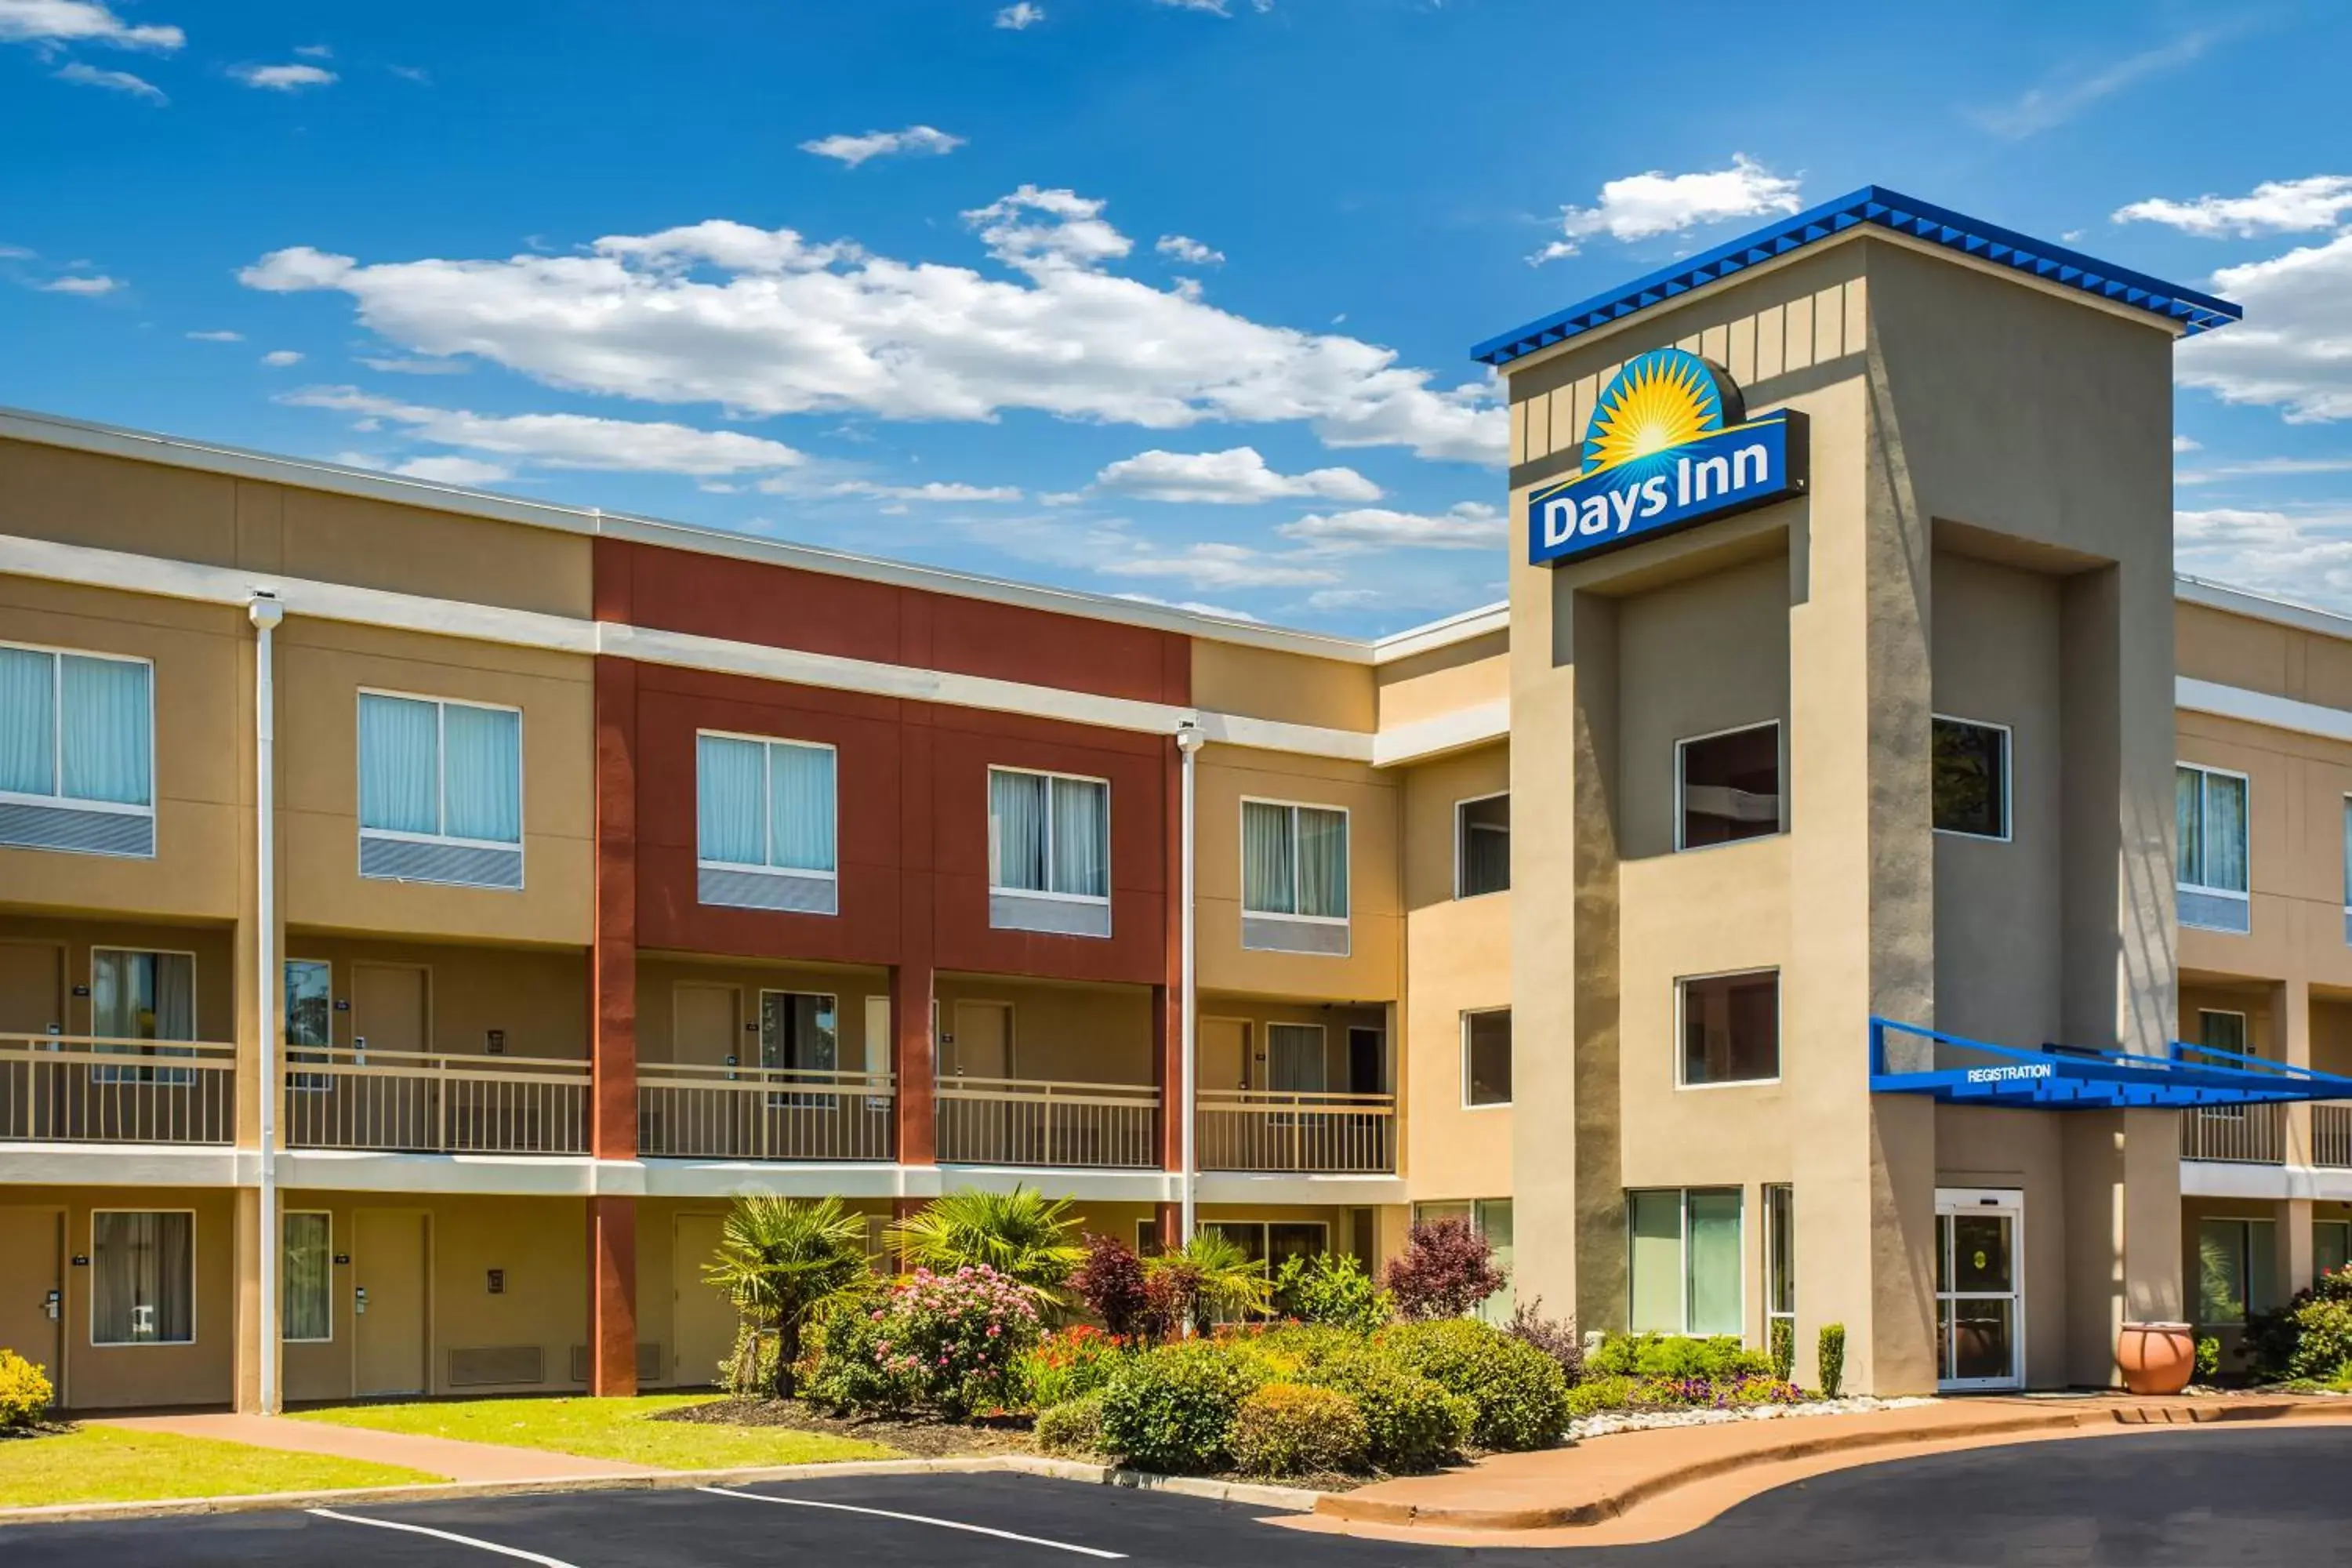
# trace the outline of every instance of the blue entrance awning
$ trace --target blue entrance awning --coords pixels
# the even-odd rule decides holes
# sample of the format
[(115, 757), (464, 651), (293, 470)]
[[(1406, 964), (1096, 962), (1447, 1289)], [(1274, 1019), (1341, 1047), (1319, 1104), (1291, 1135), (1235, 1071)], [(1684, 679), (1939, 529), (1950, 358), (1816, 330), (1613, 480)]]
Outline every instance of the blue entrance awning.
[(2352, 1078), (2183, 1042), (2172, 1042), (2168, 1057), (2049, 1044), (2034, 1049), (1992, 1045), (1892, 1020), (1873, 1017), (1869, 1025), (1870, 1085), (1872, 1092), (1921, 1094), (1947, 1102), (2053, 1110), (2140, 1108), (2172, 1109), (2352, 1099)]

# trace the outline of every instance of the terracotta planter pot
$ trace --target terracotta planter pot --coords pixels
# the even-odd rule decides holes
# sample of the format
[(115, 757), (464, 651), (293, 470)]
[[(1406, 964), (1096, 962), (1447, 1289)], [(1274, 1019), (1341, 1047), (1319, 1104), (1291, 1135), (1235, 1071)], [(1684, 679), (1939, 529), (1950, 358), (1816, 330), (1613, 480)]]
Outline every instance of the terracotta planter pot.
[(2190, 1325), (2184, 1323), (2140, 1322), (2122, 1325), (2116, 1357), (2128, 1391), (2140, 1395), (2174, 1394), (2185, 1388), (2195, 1372), (2195, 1336)]

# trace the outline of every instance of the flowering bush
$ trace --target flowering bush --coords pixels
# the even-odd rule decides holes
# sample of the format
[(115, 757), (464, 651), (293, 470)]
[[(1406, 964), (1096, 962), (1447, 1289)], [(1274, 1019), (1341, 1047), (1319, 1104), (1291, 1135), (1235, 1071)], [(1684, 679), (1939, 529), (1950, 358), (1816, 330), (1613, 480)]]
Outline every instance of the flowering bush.
[(1070, 1279), (1071, 1289), (1110, 1334), (1124, 1337), (1133, 1336), (1141, 1330), (1148, 1305), (1145, 1270), (1136, 1253), (1115, 1237), (1089, 1233), (1082, 1238), (1086, 1257)]
[(1450, 1218), (1416, 1224), (1408, 1231), (1406, 1249), (1388, 1264), (1384, 1281), (1404, 1317), (1421, 1320), (1461, 1317), (1504, 1287), (1507, 1276), (1493, 1263), (1491, 1246), (1465, 1219)]
[(1022, 1359), (1022, 1375), (1029, 1402), (1041, 1411), (1098, 1392), (1130, 1353), (1129, 1341), (1083, 1323), (1048, 1334)]
[(1019, 1404), (1023, 1359), (1038, 1342), (1039, 1313), (1033, 1293), (1013, 1279), (981, 1265), (940, 1274), (922, 1269), (891, 1287), (886, 1296), (835, 1309), (827, 1317), (812, 1394), (840, 1409), (895, 1409), (925, 1402), (952, 1420)]
[(1725, 1409), (1801, 1403), (1806, 1396), (1795, 1384), (1765, 1375), (1720, 1380), (1703, 1378), (1641, 1379), (1633, 1383), (1627, 1405), (1637, 1408), (1707, 1408)]
[(1542, 1314), (1540, 1296), (1532, 1302), (1517, 1302), (1504, 1331), (1549, 1357), (1559, 1368), (1566, 1382), (1572, 1386), (1585, 1374), (1583, 1343), (1573, 1319), (1548, 1319)]
[(34, 1426), (43, 1419), (53, 1401), (54, 1390), (43, 1369), (10, 1350), (0, 1349), (0, 1430)]

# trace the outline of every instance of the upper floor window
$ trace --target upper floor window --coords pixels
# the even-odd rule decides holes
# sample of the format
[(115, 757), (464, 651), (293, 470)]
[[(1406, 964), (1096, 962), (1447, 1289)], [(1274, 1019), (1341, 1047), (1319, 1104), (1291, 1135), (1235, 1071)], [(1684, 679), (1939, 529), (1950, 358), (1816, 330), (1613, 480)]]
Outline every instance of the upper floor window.
[(2176, 765), (2176, 798), (2179, 857), (2177, 900), (2179, 921), (2184, 925), (2233, 933), (2250, 931), (2248, 780), (2245, 774), (2186, 763)]
[(1456, 897), (1461, 900), (1509, 889), (1510, 882), (1509, 837), (1509, 796), (1507, 793), (1457, 803), (1456, 809)]
[(831, 915), (837, 912), (837, 752), (830, 745), (699, 731), (697, 736), (698, 897), (702, 903)]
[(523, 885), (520, 710), (465, 701), (362, 691), (359, 700), (360, 870), (362, 877), (514, 889)]
[(1000, 928), (1086, 936), (1108, 936), (1110, 931), (1109, 872), (1109, 785), (1106, 780), (1003, 767), (989, 769), (989, 837), (991, 862), (991, 925)]
[(1508, 1106), (1512, 1099), (1512, 1031), (1510, 1009), (1501, 1009), (1465, 1013), (1462, 1016), (1463, 1053), (1463, 1102), (1465, 1108)]
[(0, 644), (0, 845), (134, 857), (152, 856), (155, 844), (152, 764), (152, 667), (143, 660)]
[(1774, 721), (1677, 742), (1677, 849), (1690, 849), (1779, 833), (1782, 826), (1780, 742), (1780, 724)]
[(1246, 799), (1242, 804), (1243, 946), (1249, 948), (1338, 955), (1349, 952), (1349, 816), (1343, 809)]
[(2011, 837), (2010, 802), (2010, 731), (2003, 726), (1937, 716), (1932, 720), (1932, 818), (1935, 831), (2005, 841)]
[(1685, 1087), (1776, 1080), (1780, 1074), (1779, 1045), (1780, 1006), (1778, 971), (1769, 970), (1686, 978), (1677, 982), (1683, 1040), (1681, 1084)]

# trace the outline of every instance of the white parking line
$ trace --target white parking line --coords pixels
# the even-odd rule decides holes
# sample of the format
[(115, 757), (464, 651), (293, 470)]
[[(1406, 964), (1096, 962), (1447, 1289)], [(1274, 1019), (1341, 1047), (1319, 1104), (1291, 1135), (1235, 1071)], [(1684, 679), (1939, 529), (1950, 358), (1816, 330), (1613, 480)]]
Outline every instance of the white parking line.
[(805, 1499), (781, 1497), (736, 1490), (721, 1487), (706, 1486), (696, 1489), (708, 1493), (773, 1504), (848, 1512), (913, 1522), (1040, 1546), (1105, 1560), (1125, 1560), (1125, 1553), (1035, 1537), (985, 1526), (921, 1515)]
[(321, 1507), (305, 1510), (315, 1516), (344, 1522), (417, 1534), (473, 1547), (490, 1552), (538, 1564), (542, 1568), (577, 1568), (576, 1564), (560, 1559), (453, 1532), (406, 1523), (347, 1514)]

